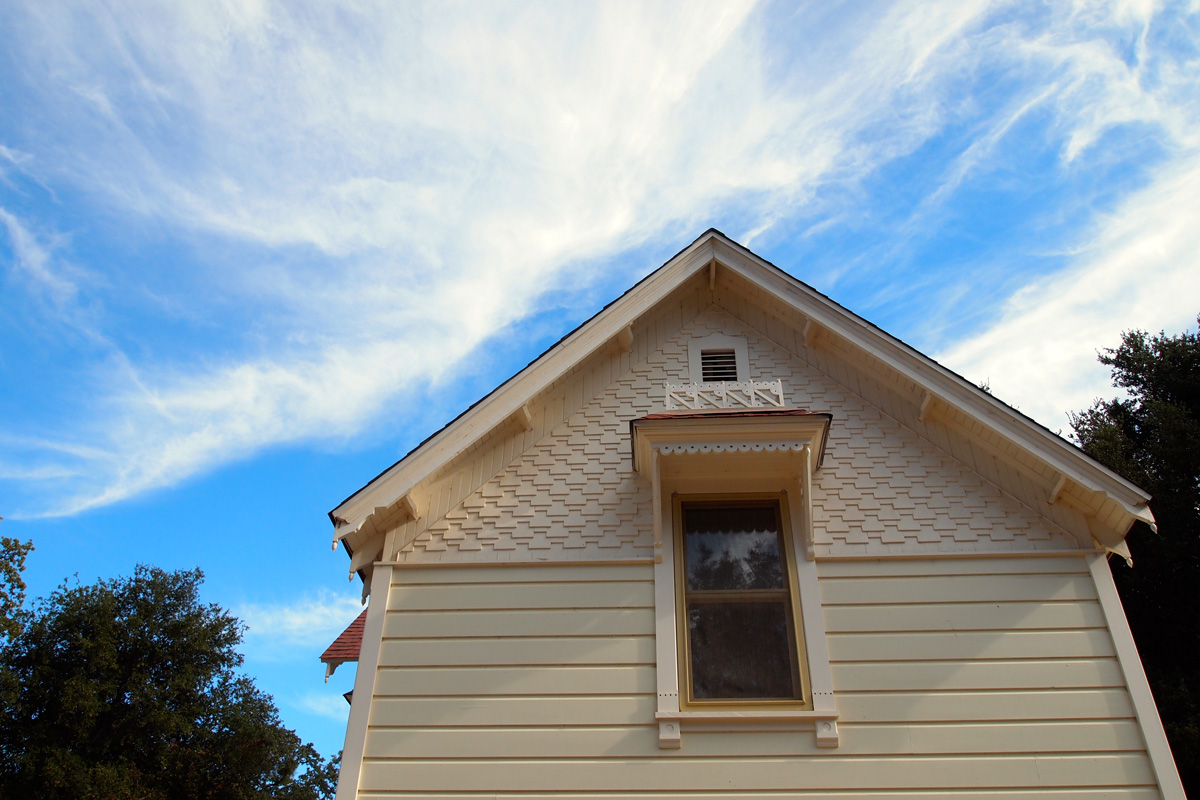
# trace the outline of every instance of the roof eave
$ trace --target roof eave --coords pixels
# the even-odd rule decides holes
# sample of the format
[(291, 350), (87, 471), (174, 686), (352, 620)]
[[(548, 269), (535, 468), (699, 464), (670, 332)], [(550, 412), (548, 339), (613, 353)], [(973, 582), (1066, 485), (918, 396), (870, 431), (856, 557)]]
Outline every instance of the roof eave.
[(442, 465), (458, 457), (575, 364), (593, 354), (696, 273), (715, 262), (736, 273), (756, 287), (783, 300), (805, 318), (868, 351), (873, 358), (1003, 438), (1007, 439), (1091, 491), (1102, 491), (1121, 504), (1131, 519), (1146, 519), (1149, 495), (1032, 419), (980, 389), (961, 376), (919, 352), (712, 228), (565, 337), (328, 513), (335, 526), (334, 543), (361, 529), (379, 508), (390, 508)]
[(479, 438), (515, 412), (531, 398), (551, 384), (562, 372), (601, 348), (637, 318), (698, 271), (707, 267), (714, 257), (712, 243), (721, 233), (710, 229), (656, 270), (550, 348), (523, 369), (329, 512), (329, 516), (335, 527), (334, 543), (352, 531), (357, 531), (376, 508), (389, 506), (394, 497), (406, 493), (443, 464), (461, 455)]

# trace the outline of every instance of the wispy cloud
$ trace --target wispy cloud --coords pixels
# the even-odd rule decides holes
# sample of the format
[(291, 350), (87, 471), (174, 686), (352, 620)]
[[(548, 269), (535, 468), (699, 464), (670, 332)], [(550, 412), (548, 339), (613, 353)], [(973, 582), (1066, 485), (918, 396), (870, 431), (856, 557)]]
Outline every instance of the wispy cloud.
[(324, 590), (305, 595), (291, 603), (277, 604), (244, 604), (234, 608), (234, 613), (246, 626), (246, 644), (258, 658), (263, 658), (282, 647), (324, 648), (361, 613), (362, 607), (357, 599)]
[(344, 724), (348, 718), (350, 706), (341, 695), (311, 692), (300, 697), (300, 699), (292, 704), (312, 714), (332, 720), (338, 721)]
[(62, 307), (72, 302), (79, 291), (74, 283), (52, 268), (50, 247), (42, 243), (16, 216), (5, 209), (0, 207), (0, 221), (7, 232), (13, 255), (13, 264), (32, 285), (35, 292), (45, 295), (55, 306)]
[(1066, 412), (1083, 410), (1098, 396), (1113, 396), (1107, 369), (1095, 360), (1098, 349), (1118, 346), (1120, 331), (1137, 328), (1176, 333), (1193, 326), (1200, 309), (1200, 227), (1196, 223), (1196, 209), (1200, 207), (1200, 154), (1183, 163), (1175, 163), (1148, 188), (1128, 199), (1116, 212), (1106, 217), (1091, 240), (1072, 258), (1073, 265), (1060, 275), (1028, 285), (1006, 301), (998, 321), (981, 333), (941, 353), (937, 359), (973, 380), (988, 381), (994, 393), (1054, 430), (1066, 427)]
[[(430, 6), (417, 4), (172, 3), (29, 4), (10, 13), (15, 56), (27, 67), (32, 135), (20, 152), (40, 146), (22, 166), (48, 185), (69, 184), (122, 219), (154, 221), (190, 241), (197, 269), (130, 262), (105, 290), (52, 283), (57, 273), (44, 269), (47, 292), (81, 291), (111, 313), (151, 282), (163, 302), (207, 323), (208, 350), (189, 342), (178, 351), (121, 343), (100, 373), (81, 376), (96, 399), (88, 419), (60, 424), (57, 447), (88, 448), (95, 456), (60, 466), (86, 477), (62, 482), (52, 493), (29, 489), (30, 513), (67, 514), (115, 502), (283, 442), (357, 435), (412, 387), (438, 380), (491, 335), (524, 317), (557, 292), (636, 276), (596, 274), (600, 261), (663, 235), (674, 245), (720, 216), (742, 227), (730, 234), (760, 235), (803, 210), (812, 219), (826, 186), (850, 187), (966, 120), (989, 133), (946, 175), (940, 205), (1031, 107), (1053, 109), (1068, 163), (1114, 126), (1141, 119), (1179, 142), (1194, 128), (1180, 106), (1187, 69), (1154, 57), (1153, 9), (1131, 4), (1111, 10), (1083, 5), (1025, 20), (1012, 8), (985, 2), (808, 6), (787, 15), (748, 3)], [(960, 94), (985, 69), (1018, 75), (1008, 101), (980, 112)], [(3, 218), (30, 274), (47, 262), (19, 218)], [(112, 323), (171, 327), (179, 319), (148, 316)]]
[(1177, 50), (1164, 45), (1179, 29), (1174, 20), (1163, 20), (1155, 3), (1132, 2), (1112, 4), (1079, 3), (1059, 8), (1055, 26), (1021, 45), (1031, 58), (1056, 67), (1055, 90), (1048, 97), (1065, 132), (1062, 158), (1070, 163), (1114, 128), (1136, 122), (1167, 153), (1158, 167), (1147, 172), (1144, 187), (1129, 195), (1111, 211), (1099, 213), (1075, 241), (1064, 242), (1065, 270), (1027, 283), (1007, 299), (988, 326), (939, 354), (939, 359), (974, 380), (988, 381), (995, 393), (1052, 429), (1066, 428), (1067, 412), (1082, 410), (1096, 397), (1114, 395), (1107, 369), (1096, 361), (1097, 350), (1118, 345), (1121, 331), (1136, 328), (1177, 332), (1192, 326), (1200, 307), (1200, 229), (1195, 224), (1195, 208), (1200, 207), (1200, 109), (1195, 100), (1200, 68), (1194, 41)]

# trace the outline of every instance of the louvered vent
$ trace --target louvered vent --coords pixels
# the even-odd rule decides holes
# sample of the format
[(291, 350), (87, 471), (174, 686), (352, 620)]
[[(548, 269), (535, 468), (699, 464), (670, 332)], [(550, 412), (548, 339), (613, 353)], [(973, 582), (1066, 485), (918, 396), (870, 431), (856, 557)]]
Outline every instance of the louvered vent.
[(701, 351), (701, 363), (702, 381), (707, 382), (738, 382), (737, 366), (734, 349), (715, 349)]

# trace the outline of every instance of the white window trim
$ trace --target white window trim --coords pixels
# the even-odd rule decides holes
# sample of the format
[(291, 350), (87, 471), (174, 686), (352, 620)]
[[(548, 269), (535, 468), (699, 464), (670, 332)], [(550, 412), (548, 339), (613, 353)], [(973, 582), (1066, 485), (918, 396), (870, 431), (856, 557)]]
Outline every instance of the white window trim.
[[(816, 415), (808, 418), (747, 419), (679, 421), (659, 428), (634, 426), (635, 468), (652, 482), (653, 493), (657, 694), (656, 718), (659, 723), (659, 747), (665, 749), (680, 749), (683, 729), (814, 730), (818, 747), (839, 746), (838, 720), (817, 573), (812, 546), (811, 478), (823, 449), (828, 417)], [(674, 537), (663, 532), (672, 519), (674, 494), (761, 494), (767, 492), (787, 493), (790, 533), (797, 578), (797, 591), (805, 647), (800, 657), (807, 660), (811, 709), (744, 710), (680, 708)]]
[(719, 333), (688, 340), (688, 362), (691, 383), (697, 384), (704, 383), (701, 360), (702, 350), (734, 350), (737, 373), (737, 382), (744, 382), (752, 380), (749, 369), (747, 341), (743, 338)]

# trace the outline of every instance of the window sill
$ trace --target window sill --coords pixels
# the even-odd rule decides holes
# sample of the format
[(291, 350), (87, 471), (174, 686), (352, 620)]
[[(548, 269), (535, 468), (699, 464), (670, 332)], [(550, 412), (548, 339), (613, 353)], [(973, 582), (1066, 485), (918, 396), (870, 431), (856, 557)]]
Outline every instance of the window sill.
[(707, 730), (745, 729), (758, 730), (814, 730), (818, 747), (834, 748), (839, 746), (839, 735), (837, 725), (838, 713), (834, 711), (816, 710), (737, 710), (704, 709), (681, 711), (658, 711), (655, 716), (659, 723), (659, 749), (680, 749), (682, 745), (682, 727)]

